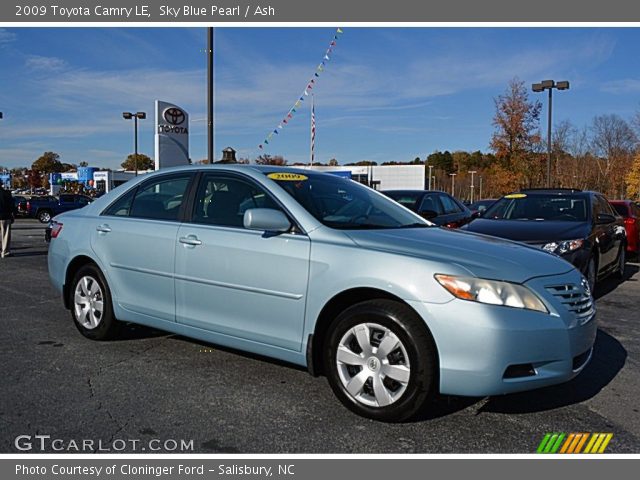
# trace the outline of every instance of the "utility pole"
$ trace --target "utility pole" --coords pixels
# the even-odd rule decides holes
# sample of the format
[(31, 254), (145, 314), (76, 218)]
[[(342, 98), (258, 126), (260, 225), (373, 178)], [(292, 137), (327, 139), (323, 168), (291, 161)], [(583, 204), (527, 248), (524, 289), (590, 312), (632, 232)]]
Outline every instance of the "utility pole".
[(208, 163), (210, 164), (214, 163), (215, 158), (214, 135), (214, 124), (213, 126), (214, 117), (214, 62), (213, 52), (214, 44), (214, 27), (208, 27), (207, 32), (207, 113), (208, 127), (207, 131), (208, 139)]
[(454, 195), (455, 189), (455, 176), (458, 174), (456, 173), (452, 173), (448, 174), (450, 175), (452, 180), (451, 189), (451, 195), (455, 197), (455, 193)]
[(470, 173), (472, 177), (471, 178), (471, 182), (470, 199), (470, 203), (473, 203), (474, 201), (474, 176), (477, 171), (470, 171), (467, 173)]

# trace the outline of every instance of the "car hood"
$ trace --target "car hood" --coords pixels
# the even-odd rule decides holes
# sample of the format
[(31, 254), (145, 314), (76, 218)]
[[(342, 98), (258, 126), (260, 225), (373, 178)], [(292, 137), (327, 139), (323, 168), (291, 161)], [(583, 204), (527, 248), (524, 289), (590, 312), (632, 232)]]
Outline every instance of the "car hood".
[(581, 238), (588, 236), (589, 227), (587, 222), (582, 222), (519, 220), (502, 220), (486, 219), (478, 218), (465, 226), (465, 230), (528, 243), (545, 243), (549, 241), (569, 240)]
[(360, 247), (418, 257), (434, 262), (443, 263), (442, 267), (434, 266), (442, 273), (450, 273), (446, 265), (457, 265), (477, 277), (522, 283), (534, 277), (552, 275), (565, 273), (573, 269), (572, 265), (555, 255), (518, 243), (463, 231), (435, 227), (402, 229), (350, 231), (345, 233)]

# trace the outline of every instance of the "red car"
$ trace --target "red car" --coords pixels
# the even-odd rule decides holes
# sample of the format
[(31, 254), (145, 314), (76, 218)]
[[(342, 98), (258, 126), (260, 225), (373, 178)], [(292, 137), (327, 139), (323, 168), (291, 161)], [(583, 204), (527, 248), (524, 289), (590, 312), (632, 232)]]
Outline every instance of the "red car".
[(627, 237), (627, 252), (635, 254), (640, 254), (640, 209), (633, 201), (627, 200), (614, 200), (609, 202), (619, 215), (623, 216)]

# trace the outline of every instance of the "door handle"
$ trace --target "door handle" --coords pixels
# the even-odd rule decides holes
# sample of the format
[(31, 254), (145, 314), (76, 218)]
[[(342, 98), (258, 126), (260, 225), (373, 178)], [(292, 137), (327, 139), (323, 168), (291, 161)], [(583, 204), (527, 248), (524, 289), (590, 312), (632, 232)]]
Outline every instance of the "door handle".
[(197, 246), (202, 244), (202, 240), (201, 242), (195, 235), (187, 235), (189, 236), (179, 238), (179, 242), (189, 246)]
[(111, 232), (111, 227), (110, 229), (109, 225), (104, 224), (97, 227), (96, 230), (100, 233), (107, 233)]

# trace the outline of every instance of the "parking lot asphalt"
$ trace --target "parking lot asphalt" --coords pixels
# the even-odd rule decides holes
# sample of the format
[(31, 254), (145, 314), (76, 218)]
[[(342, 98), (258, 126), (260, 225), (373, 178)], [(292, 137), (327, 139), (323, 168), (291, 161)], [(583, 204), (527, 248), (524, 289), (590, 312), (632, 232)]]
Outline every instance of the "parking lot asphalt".
[[(333, 395), (325, 378), (314, 378), (300, 368), (140, 327), (127, 326), (123, 339), (110, 342), (91, 342), (80, 335), (48, 280), (43, 226), (35, 221), (19, 219), (13, 226), (13, 256), (0, 260), (0, 362), (2, 374), (0, 393), (0, 453), (16, 453), (15, 438), (21, 435), (47, 435), (64, 441), (64, 445), (89, 439), (120, 451), (120, 440), (135, 439), (137, 453), (152, 440), (193, 441), (193, 452), (240, 453), (533, 453), (546, 432), (612, 432), (614, 436), (607, 450), (611, 453), (640, 453), (640, 306), (639, 263), (628, 263), (624, 282), (608, 278), (596, 289), (599, 329), (592, 362), (577, 378), (566, 384), (525, 393), (487, 398), (438, 397), (420, 418), (401, 424), (386, 424), (364, 419), (346, 410)], [(134, 451), (129, 441), (124, 451)]]

